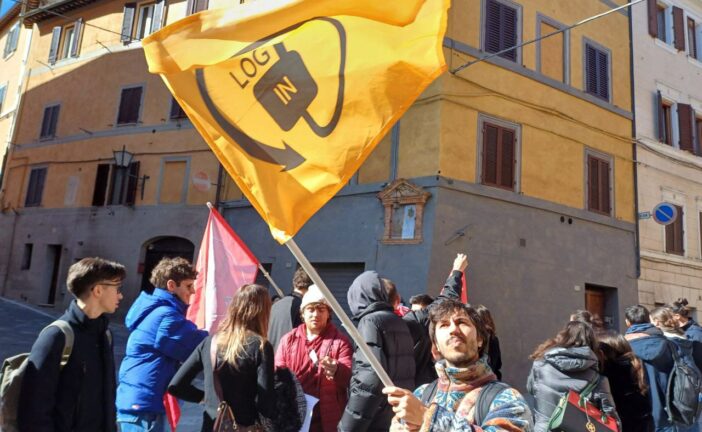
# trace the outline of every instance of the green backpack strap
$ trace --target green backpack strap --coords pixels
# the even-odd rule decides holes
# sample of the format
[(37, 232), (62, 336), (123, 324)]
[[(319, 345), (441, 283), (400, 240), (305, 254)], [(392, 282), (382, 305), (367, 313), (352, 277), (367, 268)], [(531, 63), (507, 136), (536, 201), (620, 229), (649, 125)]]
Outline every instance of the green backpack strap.
[(491, 381), (485, 385), (478, 396), (475, 409), (474, 422), (477, 426), (480, 426), (489, 413), (490, 406), (498, 394), (511, 387), (507, 384), (500, 381)]
[(71, 355), (74, 343), (75, 337), (74, 332), (72, 328), (68, 322), (59, 319), (53, 322), (43, 329), (42, 332), (50, 327), (54, 326), (59, 328), (63, 333), (65, 337), (64, 349), (63, 350), (60, 365), (61, 368), (65, 367)]

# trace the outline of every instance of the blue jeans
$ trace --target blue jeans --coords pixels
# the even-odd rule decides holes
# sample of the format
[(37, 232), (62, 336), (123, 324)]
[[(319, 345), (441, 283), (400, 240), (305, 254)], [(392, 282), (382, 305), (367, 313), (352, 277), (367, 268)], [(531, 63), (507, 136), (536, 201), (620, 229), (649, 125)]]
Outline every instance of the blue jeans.
[(165, 414), (144, 413), (138, 414), (118, 413), (117, 417), (117, 421), (120, 427), (121, 432), (169, 432), (170, 429), (165, 418)]

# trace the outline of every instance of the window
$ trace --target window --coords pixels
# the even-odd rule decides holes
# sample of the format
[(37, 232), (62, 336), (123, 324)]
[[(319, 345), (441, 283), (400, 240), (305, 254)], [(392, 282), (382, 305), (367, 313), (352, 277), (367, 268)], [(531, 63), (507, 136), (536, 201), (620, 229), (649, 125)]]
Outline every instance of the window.
[(27, 191), (25, 202), (25, 207), (39, 206), (41, 204), (44, 186), (47, 172), (47, 168), (35, 168), (31, 170)]
[(511, 190), (515, 190), (516, 141), (517, 132), (515, 129), (502, 126), (489, 122), (482, 123), (482, 159), (481, 180), (483, 184)]
[(599, 213), (611, 215), (611, 178), (610, 161), (606, 158), (588, 154), (587, 157), (587, 190), (588, 210)]
[(423, 217), (425, 205), (431, 194), (420, 187), (402, 179), (396, 179), (377, 195), (384, 208), (384, 230), (382, 244), (417, 244), (423, 242)]
[(208, 0), (188, 0), (186, 10), (187, 15), (190, 15), (208, 9)]
[(186, 113), (185, 112), (175, 98), (172, 98), (169, 119), (173, 120), (186, 119), (187, 117)]
[(51, 139), (55, 137), (56, 133), (58, 118), (60, 109), (60, 105), (56, 104), (58, 105), (49, 106), (44, 109), (43, 117), (41, 127), (40, 135), (39, 139)]
[(695, 121), (695, 126), (697, 142), (697, 150), (698, 154), (702, 154), (702, 118), (696, 116)]
[(672, 111), (672, 104), (662, 98), (660, 91), (658, 93), (658, 105), (659, 109), (658, 111), (659, 115), (658, 122), (658, 137), (660, 142), (673, 146)]
[(63, 26), (57, 26), (53, 28), (49, 56), (49, 62), (52, 66), (58, 60), (71, 57), (77, 57), (79, 53), (81, 34), (83, 23), (82, 18), (70, 24)]
[(609, 71), (609, 53), (603, 49), (596, 47), (590, 42), (585, 42), (585, 90), (586, 92), (604, 100), (609, 101), (610, 95), (609, 84), (610, 86)]
[(31, 243), (27, 243), (24, 245), (24, 249), (22, 257), (21, 265), (20, 269), (23, 270), (28, 270), (31, 268), (31, 264), (33, 248), (33, 244)]
[(161, 28), (164, 14), (164, 0), (160, 0), (155, 2), (135, 3), (129, 3), (125, 4), (123, 12), (123, 20), (121, 34), (121, 41), (128, 44), (134, 40), (140, 40)]
[(2, 84), (4, 85), (0, 86), (0, 113), (2, 113), (2, 110), (6, 93), (7, 89), (7, 84)]
[(665, 7), (656, 6), (656, 11), (657, 33), (657, 38), (663, 42), (667, 44), (667, 34), (666, 29), (667, 31), (666, 17), (667, 13)]
[[(496, 53), (503, 50), (517, 45), (519, 38), (519, 11), (517, 7), (514, 7), (497, 0), (485, 0), (484, 47), (485, 52)], [(519, 48), (514, 48), (516, 49), (500, 54), (501, 57), (518, 63), (518, 54)]]
[(122, 125), (137, 124), (139, 121), (139, 117), (142, 99), (142, 92), (143, 88), (140, 86), (138, 87), (134, 87), (122, 89), (118, 114), (117, 125)]
[(92, 205), (95, 206), (104, 206), (106, 197), (110, 171), (111, 165), (109, 164), (99, 164), (97, 168)]
[(684, 256), (684, 246), (683, 242), (684, 236), (683, 223), (684, 217), (683, 208), (676, 205), (677, 213), (677, 217), (673, 223), (665, 226), (665, 251), (668, 253)]
[(123, 168), (108, 164), (98, 164), (96, 172), (96, 177), (93, 196), (92, 205), (97, 207), (108, 205), (134, 205), (136, 200), (136, 196), (139, 180), (140, 161), (135, 161), (130, 164), (129, 168)]
[(687, 20), (688, 42), (688, 52), (691, 58), (700, 59), (698, 51), (697, 40), (697, 33), (696, 35), (697, 27), (694, 19), (688, 17)]
[(20, 31), (20, 25), (19, 21), (13, 25), (8, 33), (5, 45), (3, 54), (3, 58), (6, 58), (13, 53), (17, 49)]

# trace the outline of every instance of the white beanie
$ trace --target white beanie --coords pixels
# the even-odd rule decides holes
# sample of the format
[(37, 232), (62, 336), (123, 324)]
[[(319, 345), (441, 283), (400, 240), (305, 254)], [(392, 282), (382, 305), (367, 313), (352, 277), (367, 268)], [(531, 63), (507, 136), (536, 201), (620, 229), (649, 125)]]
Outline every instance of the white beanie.
[(307, 291), (304, 295), (301, 303), (300, 310), (302, 311), (307, 305), (315, 303), (322, 303), (328, 306), (330, 305), (319, 288), (313, 284), (309, 286)]

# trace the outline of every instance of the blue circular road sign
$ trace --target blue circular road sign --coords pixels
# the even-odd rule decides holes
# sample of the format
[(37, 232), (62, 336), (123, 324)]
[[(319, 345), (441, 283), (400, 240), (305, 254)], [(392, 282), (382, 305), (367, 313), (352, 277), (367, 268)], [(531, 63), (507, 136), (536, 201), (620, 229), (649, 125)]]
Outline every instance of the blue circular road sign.
[(668, 225), (672, 223), (677, 219), (678, 213), (675, 205), (665, 202), (664, 202), (657, 205), (653, 210), (652, 215), (654, 220), (658, 223), (662, 225)]

